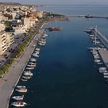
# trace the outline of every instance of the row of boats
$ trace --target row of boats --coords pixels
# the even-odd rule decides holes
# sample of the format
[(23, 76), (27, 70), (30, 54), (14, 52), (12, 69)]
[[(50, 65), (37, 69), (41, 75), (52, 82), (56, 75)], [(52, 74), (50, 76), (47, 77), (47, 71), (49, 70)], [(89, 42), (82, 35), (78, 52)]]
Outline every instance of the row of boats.
[(107, 50), (101, 42), (95, 35), (95, 33), (94, 35), (92, 31), (93, 29), (86, 31), (89, 35), (91, 40), (92, 40), (92, 41), (94, 45), (94, 47), (91, 47), (89, 48), (91, 53), (92, 53), (94, 60), (94, 62), (100, 65), (99, 67), (99, 71), (98, 69), (99, 73), (103, 74), (103, 77), (106, 79), (108, 79), (108, 71), (107, 67), (104, 66), (103, 62), (99, 53), (99, 51), (101, 48), (105, 50)]
[[(37, 63), (37, 58), (39, 58), (40, 50), (39, 46), (38, 48), (35, 48), (34, 53), (33, 51), (32, 56), (29, 61), (28, 64), (27, 64), (25, 69), (21, 77), (21, 81), (25, 82), (31, 79), (33, 75), (33, 73), (32, 73), (35, 68), (36, 68), (37, 64), (36, 61)], [(11, 106), (20, 108), (23, 107), (24, 107), (28, 104), (22, 100), (24, 100), (24, 96), (25, 94), (28, 90), (26, 86), (23, 86), (19, 85), (21, 86), (16, 86), (14, 91), (18, 92), (20, 95), (14, 96), (12, 96), (12, 100), (13, 100), (15, 101), (11, 103)], [(38, 41), (38, 45), (40, 46), (44, 46), (46, 43), (46, 39), (44, 38), (48, 36), (49, 35), (45, 34), (43, 35), (42, 36)]]
[(108, 71), (106, 67), (100, 67), (99, 70), (100, 73), (103, 74), (104, 78), (107, 79), (108, 79)]
[(101, 58), (98, 51), (100, 48), (98, 47), (91, 47), (90, 50), (91, 54), (92, 53), (94, 60), (95, 63), (99, 64), (103, 64), (101, 60)]

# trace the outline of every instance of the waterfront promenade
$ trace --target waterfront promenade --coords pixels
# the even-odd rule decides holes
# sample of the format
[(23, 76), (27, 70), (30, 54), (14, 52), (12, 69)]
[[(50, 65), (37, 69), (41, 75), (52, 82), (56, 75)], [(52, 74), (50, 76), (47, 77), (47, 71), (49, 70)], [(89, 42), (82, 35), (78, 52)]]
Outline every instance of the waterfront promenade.
[(16, 61), (11, 67), (7, 75), (5, 75), (5, 77), (1, 79), (0, 80), (0, 108), (8, 108), (9, 103), (9, 99), (11, 95), (13, 92), (14, 88), (18, 81), (18, 80), (20, 77), (22, 73), (24, 68), (29, 60), (35, 48), (34, 46), (33, 48), (34, 42), (34, 38), (32, 41), (26, 49), (26, 50), (22, 56), (20, 58), (16, 59)]

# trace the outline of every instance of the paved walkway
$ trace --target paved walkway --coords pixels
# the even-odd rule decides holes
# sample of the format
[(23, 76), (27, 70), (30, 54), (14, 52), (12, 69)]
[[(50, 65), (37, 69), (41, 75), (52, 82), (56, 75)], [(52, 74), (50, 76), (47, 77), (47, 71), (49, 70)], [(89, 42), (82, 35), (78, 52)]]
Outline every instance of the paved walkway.
[(15, 86), (23, 71), (24, 67), (25, 67), (28, 60), (30, 59), (31, 55), (33, 52), (35, 48), (36, 47), (33, 47), (34, 42), (32, 39), (32, 42), (30, 44), (27, 48), (25, 52), (22, 56), (22, 57), (17, 59), (16, 62), (17, 63), (14, 63), (10, 69), (9, 73), (2, 79), (0, 79), (0, 108), (8, 108), (9, 101), (10, 95), (11, 95), (14, 88), (14, 86)]
[(101, 50), (100, 48), (99, 53), (104, 63), (107, 67), (108, 69), (108, 50), (102, 49)]

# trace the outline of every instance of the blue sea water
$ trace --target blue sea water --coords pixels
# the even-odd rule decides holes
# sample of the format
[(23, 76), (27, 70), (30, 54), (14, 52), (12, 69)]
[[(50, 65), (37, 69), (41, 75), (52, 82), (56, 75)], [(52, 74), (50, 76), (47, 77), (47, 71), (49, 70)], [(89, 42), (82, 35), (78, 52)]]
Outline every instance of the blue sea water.
[[(46, 26), (56, 26), (61, 27), (64, 29), (60, 32), (47, 32), (49, 36), (47, 38), (47, 42), (46, 46), (41, 48), (40, 58), (38, 59), (37, 64), (37, 68), (33, 71), (34, 75), (31, 81), (28, 82), (24, 85), (27, 85), (29, 91), (25, 97), (25, 101), (30, 104), (26, 107), (29, 108), (108, 108), (108, 83), (98, 71), (98, 65), (96, 65), (93, 61), (92, 55), (90, 53), (88, 49), (92, 44), (88, 36), (84, 31), (85, 30), (90, 27), (97, 25), (100, 31), (107, 36), (108, 32), (108, 20), (104, 19), (93, 19), (75, 18), (71, 18), (69, 22), (56, 22), (50, 23)], [(100, 16), (108, 16), (108, 6), (87, 6), (81, 5), (70, 6), (72, 5), (64, 6), (66, 5), (61, 6), (55, 5), (57, 6), (51, 6), (43, 7), (44, 10), (51, 11), (57, 13), (61, 13), (67, 15), (84, 15), (88, 14)]]

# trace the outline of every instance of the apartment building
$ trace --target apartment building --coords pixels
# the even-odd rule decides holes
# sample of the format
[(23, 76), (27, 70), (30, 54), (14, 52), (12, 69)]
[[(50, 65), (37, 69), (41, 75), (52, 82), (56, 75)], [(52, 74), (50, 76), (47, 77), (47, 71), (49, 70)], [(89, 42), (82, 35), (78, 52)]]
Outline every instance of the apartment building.
[(7, 50), (11, 45), (14, 41), (14, 35), (13, 37), (12, 33), (9, 33), (2, 31), (0, 33), (0, 55), (3, 55), (5, 51), (6, 53)]

